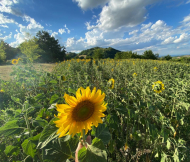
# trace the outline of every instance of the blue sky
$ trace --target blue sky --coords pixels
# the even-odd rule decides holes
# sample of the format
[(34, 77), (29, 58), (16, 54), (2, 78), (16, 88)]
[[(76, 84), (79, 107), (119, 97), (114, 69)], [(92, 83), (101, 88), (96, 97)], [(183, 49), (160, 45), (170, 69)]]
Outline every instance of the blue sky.
[(160, 57), (168, 54), (173, 55), (177, 55), (190, 54), (190, 0), (58, 0), (54, 1), (50, 0), (0, 0), (0, 39), (2, 39), (13, 47), (17, 47), (22, 42), (27, 39), (26, 34), (28, 31), (34, 37), (39, 30), (49, 31), (50, 35), (58, 39), (60, 44), (66, 47), (66, 52), (74, 52), (78, 53), (83, 50), (98, 46), (105, 48), (111, 47), (123, 51), (127, 51), (131, 50), (140, 54), (147, 50), (151, 49), (155, 53), (159, 53)]

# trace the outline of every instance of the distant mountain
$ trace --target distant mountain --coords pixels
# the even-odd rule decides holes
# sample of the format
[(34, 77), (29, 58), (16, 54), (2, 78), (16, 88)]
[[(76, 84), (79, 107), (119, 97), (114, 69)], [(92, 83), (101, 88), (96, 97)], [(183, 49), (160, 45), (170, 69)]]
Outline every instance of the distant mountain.
[(122, 52), (111, 47), (107, 48), (95, 47), (93, 48), (89, 48), (91, 49), (84, 50), (79, 53), (79, 55), (86, 55), (92, 57), (94, 53), (94, 52), (96, 49), (100, 49), (104, 52), (103, 53), (104, 58), (109, 58), (107, 57), (112, 58), (114, 58), (116, 53), (118, 52)]

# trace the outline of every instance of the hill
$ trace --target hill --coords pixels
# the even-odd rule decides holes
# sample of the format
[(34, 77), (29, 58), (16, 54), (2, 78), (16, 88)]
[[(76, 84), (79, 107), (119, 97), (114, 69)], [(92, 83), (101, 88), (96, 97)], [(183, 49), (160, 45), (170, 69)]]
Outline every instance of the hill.
[(79, 53), (79, 57), (81, 55), (85, 55), (91, 57), (93, 56), (95, 50), (98, 49), (102, 50), (103, 56), (105, 58), (109, 58), (107, 57), (112, 58), (114, 58), (116, 53), (118, 52), (122, 52), (111, 47), (107, 48), (93, 47), (95, 48), (89, 48), (91, 49), (84, 50)]

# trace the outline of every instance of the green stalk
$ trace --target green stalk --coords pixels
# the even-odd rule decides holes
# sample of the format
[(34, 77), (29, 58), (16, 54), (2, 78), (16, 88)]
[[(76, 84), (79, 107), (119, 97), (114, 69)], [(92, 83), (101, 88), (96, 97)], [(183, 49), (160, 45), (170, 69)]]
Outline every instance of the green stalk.
[[(26, 111), (26, 112), (24, 116), (27, 127), (27, 128), (29, 132), (31, 137), (33, 137), (32, 131), (31, 131), (28, 119), (27, 110)], [(39, 150), (37, 150), (37, 154), (41, 162), (43, 162), (43, 160), (41, 156), (40, 155)], [(25, 105), (24, 104), (24, 106), (25, 106)]]

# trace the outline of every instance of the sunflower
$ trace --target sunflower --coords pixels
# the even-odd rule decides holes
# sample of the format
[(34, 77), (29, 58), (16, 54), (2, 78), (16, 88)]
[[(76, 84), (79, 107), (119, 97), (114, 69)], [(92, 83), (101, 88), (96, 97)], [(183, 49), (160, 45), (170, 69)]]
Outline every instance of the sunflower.
[(164, 91), (164, 88), (165, 90), (164, 85), (161, 81), (156, 81), (158, 82), (154, 82), (153, 86), (152, 84), (152, 89), (157, 93), (161, 93), (163, 89)]
[(108, 82), (109, 86), (109, 89), (113, 89), (114, 87), (115, 80), (112, 78), (111, 79), (110, 78)]
[(154, 67), (154, 69), (156, 72), (158, 68), (156, 67)]
[(133, 77), (136, 77), (137, 75), (137, 73), (133, 73)]
[(13, 59), (12, 62), (12, 64), (18, 64), (18, 60), (17, 59)]
[(1, 88), (0, 93), (4, 93), (4, 90), (2, 89)]
[(61, 80), (66, 81), (66, 77), (63, 75), (62, 77), (61, 75)]
[(104, 92), (101, 96), (101, 89), (96, 92), (96, 88), (95, 86), (91, 94), (91, 91), (89, 87), (85, 89), (81, 87), (77, 90), (76, 94), (76, 98), (65, 93), (64, 97), (67, 104), (56, 104), (57, 110), (59, 112), (57, 118), (59, 118), (59, 120), (55, 121), (54, 122), (59, 129), (57, 133), (58, 135), (60, 132), (60, 137), (68, 135), (68, 134), (73, 136), (77, 133), (81, 133), (81, 136), (83, 136), (83, 130), (85, 130), (85, 134), (87, 134), (88, 130), (92, 130), (91, 126), (95, 125), (97, 127), (99, 123), (103, 123), (101, 117), (105, 117), (105, 114), (102, 113), (108, 108), (106, 108), (107, 104), (104, 104), (105, 93)]

